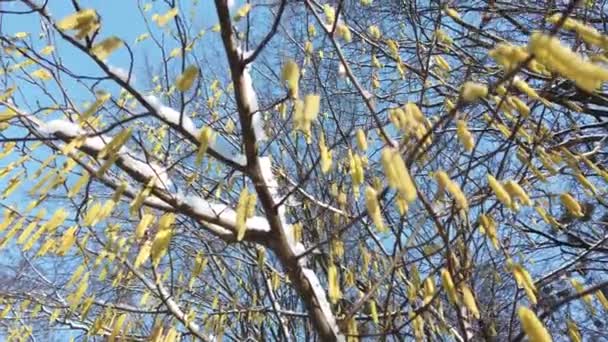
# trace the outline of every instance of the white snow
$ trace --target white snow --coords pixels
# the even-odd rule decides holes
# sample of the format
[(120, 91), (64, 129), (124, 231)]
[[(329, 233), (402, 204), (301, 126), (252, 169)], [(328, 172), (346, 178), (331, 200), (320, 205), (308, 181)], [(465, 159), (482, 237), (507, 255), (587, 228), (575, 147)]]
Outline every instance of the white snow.
[(262, 113), (259, 112), (259, 108), (256, 91), (255, 92), (250, 74), (250, 65), (247, 65), (243, 72), (244, 94), (245, 100), (249, 108), (251, 114), (253, 114), (252, 119), (252, 123), (256, 140), (257, 141), (261, 141), (267, 139), (266, 135), (264, 131), (264, 124), (262, 116)]
[(259, 157), (259, 161), (258, 161), (264, 181), (270, 192), (274, 200), (276, 201), (278, 200), (277, 196), (278, 192), (278, 184), (272, 170), (272, 165), (271, 158), (267, 156), (263, 157)]
[[(160, 99), (156, 96), (152, 95), (144, 96), (145, 101), (166, 121), (179, 126), (180, 116), (181, 114), (176, 110), (170, 107), (163, 105)], [(246, 166), (246, 159), (244, 155), (235, 152), (231, 150), (229, 144), (225, 143), (218, 144), (217, 141), (222, 139), (217, 138), (209, 145), (209, 149), (218, 154), (224, 157), (224, 158), (242, 166)], [(190, 135), (198, 138), (200, 134), (200, 129), (196, 128), (195, 124), (188, 116), (184, 115), (182, 118), (182, 123), (181, 127)]]
[(77, 124), (66, 120), (60, 119), (56, 119), (48, 122), (39, 124), (39, 132), (47, 135), (51, 135), (57, 133), (61, 133), (65, 135), (70, 137), (74, 137), (83, 134), (84, 132)]
[(87, 147), (98, 151), (103, 149), (105, 146), (107, 142), (111, 141), (111, 138), (108, 137), (104, 135), (98, 135), (100, 136), (96, 136), (89, 138), (87, 138), (84, 144)]
[(256, 141), (262, 141), (267, 140), (267, 138), (264, 127), (264, 122), (262, 113), (258, 111), (253, 114), (252, 120), (252, 124)]
[[(153, 162), (149, 163), (143, 162), (143, 158), (139, 157), (126, 146), (122, 146), (118, 152), (120, 156), (118, 158), (124, 165), (126, 169), (136, 172), (148, 178), (156, 178), (156, 186), (163, 188), (170, 187), (172, 183), (165, 169), (161, 166)], [(90, 133), (74, 123), (66, 120), (56, 119), (48, 122), (39, 124), (39, 132), (49, 135), (59, 133), (71, 137), (86, 135)], [(83, 145), (88, 148), (97, 151), (101, 151), (112, 138), (104, 135), (99, 135), (85, 139)]]
[[(111, 65), (108, 65), (109, 71), (115, 75), (123, 81), (126, 82), (128, 81), (129, 72), (126, 69), (119, 67)], [(131, 75), (131, 81), (135, 83), (135, 79), (134, 75)]]
[(160, 110), (159, 109), (162, 105), (161, 101), (160, 100), (157, 96), (153, 95), (146, 95), (148, 96), (144, 96), (144, 100), (151, 106), (156, 110)]
[[(265, 185), (268, 189), (273, 201), (273, 205), (280, 203), (281, 199), (279, 192), (279, 186), (275, 176), (272, 170), (272, 162), (270, 157), (266, 156), (264, 157), (259, 157), (258, 162)], [(299, 248), (304, 249), (304, 246), (298, 246), (298, 242), (294, 238), (292, 225), (287, 222), (285, 208), (284, 204), (278, 207), (278, 214), (281, 224), (280, 226), (286, 239), (286, 241), (291, 250), (294, 255), (297, 255), (302, 252)]]
[[(193, 195), (183, 196), (182, 201), (193, 209), (199, 215), (207, 217), (215, 217), (231, 225), (236, 225), (236, 213), (234, 210), (223, 204), (216, 203), (212, 203), (199, 196)], [(246, 223), (247, 229), (260, 231), (269, 232), (270, 228), (267, 220), (264, 217), (257, 216), (247, 219)]]
[(343, 63), (340, 62), (338, 70), (338, 75), (342, 78), (346, 77), (346, 69)]
[(151, 106), (157, 111), (158, 115), (167, 121), (175, 125), (179, 126), (180, 122), (180, 116), (182, 122), (181, 127), (187, 131), (191, 135), (197, 137), (199, 136), (199, 131), (196, 127), (193, 122), (186, 114), (182, 115), (176, 110), (170, 107), (163, 105), (159, 98), (153, 95), (149, 95), (144, 97), (147, 102)]
[(156, 186), (160, 188), (169, 188), (172, 184), (171, 180), (170, 180), (166, 170), (161, 166), (154, 162), (150, 162), (148, 163), (140, 160), (134, 157), (129, 154), (130, 151), (127, 148), (123, 153), (122, 148), (120, 152), (122, 161), (125, 166), (138, 172), (143, 175), (147, 178), (156, 178)]
[(328, 302), (324, 288), (321, 285), (318, 278), (313, 270), (303, 267), (302, 272), (303, 276), (307, 279), (310, 284), (312, 288), (321, 310), (324, 315), (326, 320), (330, 325), (336, 336), (338, 336), (341, 341), (345, 340), (344, 339), (343, 335), (339, 334), (339, 329), (336, 323), (334, 315), (331, 310), (329, 302)]

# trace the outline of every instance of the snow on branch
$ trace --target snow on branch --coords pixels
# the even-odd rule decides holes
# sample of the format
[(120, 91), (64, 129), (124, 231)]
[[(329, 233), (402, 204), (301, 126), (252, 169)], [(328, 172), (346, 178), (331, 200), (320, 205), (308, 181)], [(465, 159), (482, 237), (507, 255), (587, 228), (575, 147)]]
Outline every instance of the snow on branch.
[[(164, 105), (158, 97), (154, 95), (149, 95), (144, 97), (145, 101), (153, 108), (162, 119), (171, 124), (180, 127), (189, 135), (198, 141), (202, 129), (197, 128), (191, 118), (168, 106)], [(246, 159), (244, 155), (229, 150), (226, 146), (228, 144), (220, 145), (215, 143), (211, 143), (208, 149), (211, 155), (215, 154), (226, 160), (230, 161), (241, 166), (246, 166)]]
[[(157, 187), (162, 188), (169, 188), (172, 184), (169, 178), (166, 170), (155, 162), (143, 162), (144, 158), (132, 151), (127, 146), (122, 146), (118, 152), (119, 155), (117, 161), (121, 162), (125, 168), (148, 179), (154, 178)], [(80, 136), (86, 136), (92, 134), (83, 129), (75, 123), (65, 120), (53, 120), (46, 123), (38, 123), (39, 132), (47, 135), (58, 134), (65, 137), (72, 138)], [(97, 153), (101, 151), (113, 138), (101, 135), (87, 138), (83, 141), (83, 147), (93, 150)]]
[[(236, 211), (226, 205), (219, 203), (212, 203), (199, 196), (191, 195), (186, 196), (178, 196), (183, 203), (191, 207), (196, 214), (206, 217), (215, 217), (227, 225), (234, 226), (236, 225)], [(248, 218), (246, 222), (247, 229), (251, 231), (264, 232), (269, 232), (270, 228), (266, 218), (259, 216), (253, 216), (255, 217)]]
[[(178, 205), (185, 206), (186, 212), (194, 212), (198, 219), (209, 225), (216, 234), (227, 237), (233, 236), (236, 223), (236, 211), (223, 204), (212, 203), (198, 196), (183, 196), (178, 189), (177, 195), (169, 195), (169, 199), (173, 198)], [(172, 184), (165, 169), (156, 163), (146, 163), (128, 148), (124, 146), (120, 148), (116, 164), (129, 174), (149, 179), (155, 177), (157, 187), (166, 190)], [(76, 124), (66, 120), (53, 120), (47, 123), (38, 123), (38, 131), (45, 135), (58, 135), (64, 138), (73, 138), (91, 134)], [(92, 155), (96, 156), (113, 138), (106, 136), (94, 136), (85, 139), (81, 148), (85, 149)], [(270, 232), (269, 224), (264, 217), (256, 216), (248, 219), (246, 224), (249, 231), (260, 233)], [(204, 222), (209, 221), (214, 223)]]
[(245, 100), (248, 105), (249, 109), (252, 114), (252, 125), (256, 141), (268, 140), (264, 130), (264, 124), (262, 114), (259, 110), (257, 95), (253, 87), (253, 84), (249, 70), (251, 65), (247, 65), (243, 72), (244, 94)]

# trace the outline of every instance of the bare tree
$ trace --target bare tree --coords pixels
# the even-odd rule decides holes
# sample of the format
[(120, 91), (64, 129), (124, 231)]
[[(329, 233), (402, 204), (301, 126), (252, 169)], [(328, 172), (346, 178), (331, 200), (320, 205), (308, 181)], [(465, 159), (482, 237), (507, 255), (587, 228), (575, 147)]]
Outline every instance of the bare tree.
[(603, 318), (608, 308), (606, 183), (608, 176), (605, 141), (608, 106), (608, 42), (604, 1), (319, 1), (315, 0), (106, 2), (95, 4), (33, 0), (0, 0), (0, 127), (1, 151), (0, 188), (4, 210), (0, 228), (0, 336), (7, 340), (107, 339), (168, 341), (181, 340), (417, 340), (500, 341), (601, 340), (606, 338)]

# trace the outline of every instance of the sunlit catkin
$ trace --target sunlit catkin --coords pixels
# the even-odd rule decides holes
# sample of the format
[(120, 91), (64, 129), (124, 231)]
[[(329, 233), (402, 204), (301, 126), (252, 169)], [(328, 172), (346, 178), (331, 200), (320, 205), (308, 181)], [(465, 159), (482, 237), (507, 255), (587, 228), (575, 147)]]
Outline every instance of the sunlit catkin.
[(292, 98), (297, 99), (298, 97), (298, 86), (300, 75), (299, 68), (295, 61), (291, 60), (287, 60), (284, 65), (282, 72), (282, 80), (287, 86), (289, 94)]
[(368, 147), (367, 138), (365, 133), (362, 129), (358, 129), (356, 132), (356, 136), (357, 144), (360, 150), (365, 151), (369, 148)]
[(465, 120), (458, 120), (456, 124), (457, 128), (457, 135), (460, 142), (463, 146), (466, 151), (470, 152), (473, 150), (474, 144), (474, 139), (472, 135), (468, 129), (467, 124)]
[(534, 312), (529, 309), (525, 307), (519, 307), (517, 313), (523, 329), (530, 342), (551, 342), (552, 339), (548, 332), (542, 323), (537, 317)]
[(560, 197), (560, 199), (562, 203), (565, 207), (568, 213), (569, 213), (576, 217), (584, 217), (584, 214), (582, 208), (576, 199), (569, 194), (567, 193), (563, 193)]
[(461, 289), (463, 297), (463, 302), (465, 305), (467, 309), (471, 314), (471, 315), (479, 320), (480, 316), (479, 310), (477, 306), (475, 298), (472, 291), (467, 285), (463, 283), (461, 286)]
[(332, 263), (328, 267), (328, 296), (331, 302), (331, 303), (335, 304), (342, 296), (338, 276), (336, 265)]
[(497, 181), (495, 177), (489, 174), (487, 176), (488, 183), (491, 189), (492, 189), (496, 196), (499, 201), (506, 206), (509, 207), (511, 206), (511, 198), (507, 191), (505, 190), (501, 184)]
[(521, 200), (522, 204), (526, 205), (527, 206), (532, 206), (532, 202), (529, 196), (528, 195), (518, 183), (512, 180), (509, 180), (504, 183), (504, 188), (508, 193), (511, 197), (513, 199), (517, 199)]
[(569, 47), (562, 45), (558, 38), (545, 34), (536, 32), (531, 35), (528, 45), (528, 51), (534, 54), (535, 58), (550, 69), (575, 82), (577, 86), (589, 92), (592, 92), (601, 86), (603, 82), (608, 81), (608, 70), (583, 58), (583, 57), (572, 51)]
[(467, 81), (462, 85), (461, 90), (461, 96), (464, 101), (470, 103), (475, 102), (480, 99), (487, 96), (488, 92), (487, 86), (476, 82)]
[(457, 292), (451, 276), (448, 270), (444, 268), (444, 269), (441, 270), (441, 275), (443, 286), (447, 294), (449, 299), (452, 304), (457, 305), (459, 302), (458, 294)]
[(415, 185), (398, 150), (390, 147), (387, 147), (383, 149), (381, 158), (383, 167), (387, 177), (390, 187), (397, 190), (403, 198), (409, 202), (413, 202), (417, 197)]
[(365, 191), (365, 195), (366, 205), (368, 213), (375, 225), (379, 232), (383, 232), (387, 230), (384, 224), (382, 215), (380, 205), (378, 201), (377, 194), (373, 187), (368, 186)]

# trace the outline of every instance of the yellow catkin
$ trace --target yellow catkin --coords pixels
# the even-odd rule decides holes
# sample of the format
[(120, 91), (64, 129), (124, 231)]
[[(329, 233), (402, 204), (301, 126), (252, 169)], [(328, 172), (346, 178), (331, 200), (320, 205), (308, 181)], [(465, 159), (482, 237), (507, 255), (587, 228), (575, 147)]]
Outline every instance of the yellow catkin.
[(77, 226), (74, 226), (67, 229), (62, 236), (57, 252), (58, 255), (65, 255), (73, 245), (76, 239), (76, 235), (78, 228)]
[(122, 328), (127, 316), (126, 314), (121, 314), (116, 320), (114, 323), (113, 328), (111, 334), (108, 339), (109, 342), (113, 342), (116, 341), (116, 337), (121, 333)]
[(470, 152), (473, 150), (474, 146), (474, 140), (473, 136), (468, 129), (466, 122), (466, 121), (462, 120), (458, 120), (456, 124), (457, 128), (457, 135), (460, 142), (463, 146), (466, 151)]
[(292, 60), (287, 60), (284, 65), (282, 72), (282, 80), (287, 86), (289, 94), (292, 98), (297, 99), (298, 97), (298, 86), (300, 75), (299, 67), (296, 62)]
[(487, 86), (476, 82), (467, 81), (462, 85), (461, 90), (461, 96), (464, 101), (470, 103), (475, 102), (480, 99), (487, 96), (488, 92)]
[(567, 328), (567, 332), (571, 342), (583, 342), (582, 337), (577, 326), (575, 322), (569, 319), (567, 319), (566, 324)]
[(123, 41), (117, 37), (113, 36), (108, 38), (107, 38), (100, 42), (94, 45), (91, 50), (91, 54), (92, 54), (102, 61), (107, 59), (111, 53), (123, 46)]
[(31, 76), (32, 76), (39, 79), (44, 81), (51, 80), (53, 77), (51, 73), (47, 70), (41, 68), (31, 72)]
[(582, 208), (578, 202), (577, 203), (576, 199), (569, 194), (565, 193), (559, 196), (562, 203), (565, 207), (568, 212), (569, 213), (576, 217), (584, 217), (584, 214)]
[(205, 126), (203, 129), (202, 127), (199, 137), (198, 136), (199, 145), (196, 156), (195, 163), (196, 165), (200, 165), (205, 154), (209, 146), (214, 142), (216, 134), (214, 130), (210, 126)]
[(158, 265), (159, 261), (165, 254), (169, 246), (171, 240), (172, 234), (172, 226), (175, 220), (175, 214), (171, 213), (167, 213), (162, 216), (159, 220), (158, 225), (158, 230), (152, 244), (150, 252), (150, 256), (154, 265)]
[[(608, 36), (603, 35), (597, 30), (591, 26), (587, 25), (580, 21), (575, 19), (570, 18), (566, 18), (563, 23), (563, 27), (564, 29), (576, 32), (579, 37), (588, 44), (597, 46), (605, 50), (608, 49)], [(556, 14), (547, 18), (548, 22), (555, 24), (559, 22), (562, 18), (562, 14)]]
[(590, 182), (588, 178), (587, 178), (580, 172), (576, 172), (575, 177), (576, 175), (576, 178), (581, 185), (587, 189), (594, 195), (597, 193), (597, 190), (594, 185)]
[(81, 300), (84, 295), (85, 294), (88, 287), (88, 280), (90, 275), (88, 271), (79, 281), (79, 285), (77, 289), (66, 298), (70, 306), (70, 310), (75, 310), (82, 302)]
[(510, 102), (521, 115), (522, 117), (527, 118), (529, 115), (531, 110), (530, 109), (525, 102), (520, 99), (517, 97), (512, 96), (508, 98)]
[(133, 215), (139, 212), (140, 209), (144, 202), (151, 192), (154, 184), (154, 178), (151, 178), (150, 180), (144, 187), (135, 197), (131, 202), (130, 207), (130, 213)]
[[(515, 68), (525, 61), (529, 59), (530, 55), (525, 47), (512, 45), (507, 43), (498, 43), (494, 49), (490, 50), (488, 54), (491, 57), (507, 71), (513, 70)], [(544, 66), (535, 60), (533, 60), (528, 63), (528, 69), (539, 74), (548, 74), (548, 72)], [(497, 94), (504, 95), (499, 92)]]
[(506, 206), (509, 207), (511, 206), (511, 198), (507, 191), (505, 190), (501, 184), (497, 181), (495, 177), (489, 174), (487, 176), (488, 183), (491, 189), (492, 189), (496, 196), (499, 201)]
[(179, 12), (177, 8), (172, 8), (164, 14), (160, 15), (155, 13), (152, 17), (153, 21), (155, 21), (159, 27), (163, 27), (172, 19), (177, 16)]
[(459, 300), (457, 292), (451, 276), (448, 270), (444, 268), (441, 272), (442, 283), (445, 290), (451, 303), (455, 305), (459, 304)]
[(415, 337), (417, 342), (423, 341), (427, 340), (424, 338), (428, 336), (425, 335), (424, 325), (425, 321), (424, 320), (423, 315), (414, 313), (415, 312), (410, 312), (410, 319), (412, 319), (412, 329), (413, 327)]
[(389, 186), (397, 190), (402, 197), (408, 202), (413, 202), (417, 197), (415, 185), (398, 150), (388, 147), (383, 149), (381, 158), (383, 167), (389, 182)]
[(603, 307), (604, 309), (608, 311), (608, 300), (604, 294), (602, 290), (596, 292), (596, 296), (598, 300)]
[(608, 70), (583, 58), (583, 57), (572, 51), (569, 47), (562, 45), (558, 38), (542, 33), (536, 32), (531, 35), (528, 45), (528, 51), (534, 54), (535, 58), (550, 69), (575, 82), (581, 88), (589, 92), (592, 92), (601, 86), (603, 82), (608, 81)]
[(442, 69), (446, 71), (450, 71), (451, 69), (449, 64), (442, 56), (438, 55), (436, 55), (435, 58), (435, 60), (438, 66)]
[(337, 268), (332, 262), (328, 267), (328, 296), (331, 303), (335, 304), (338, 300), (342, 298), (339, 281), (338, 277)]
[(319, 141), (320, 156), (321, 158), (320, 162), (322, 173), (325, 174), (331, 170), (332, 162), (332, 154), (331, 150), (329, 150), (325, 143), (325, 139), (323, 135), (321, 135)]
[(154, 216), (146, 213), (142, 217), (139, 223), (136, 228), (135, 233), (136, 238), (139, 239), (143, 238), (149, 226), (153, 221), (154, 220)]
[(199, 73), (199, 68), (194, 65), (189, 65), (184, 71), (176, 80), (176, 86), (179, 91), (184, 92), (190, 89), (194, 83)]
[(374, 25), (372, 25), (368, 27), (367, 32), (373, 39), (379, 40), (382, 36), (382, 34), (378, 26)]
[[(585, 291), (584, 285), (581, 282), (574, 278), (571, 278), (570, 281), (572, 285), (579, 294)], [(584, 302), (588, 305), (591, 305), (592, 301), (592, 296), (588, 294), (582, 297), (582, 298)]]
[(134, 268), (138, 268), (149, 258), (152, 245), (149, 241), (146, 241), (140, 248), (139, 252), (134, 262)]
[(355, 193), (355, 198), (358, 198), (359, 192), (359, 185), (363, 184), (364, 178), (364, 174), (363, 163), (359, 155), (353, 154), (351, 150), (348, 151), (349, 164), (349, 168), (352, 180), (353, 189), (354, 195)]
[(320, 106), (320, 99), (319, 95), (314, 94), (310, 94), (305, 97), (304, 101), (296, 100), (294, 110), (294, 129), (302, 132), (306, 137), (309, 144), (311, 141), (311, 128), (312, 122), (316, 119), (319, 112)]
[(513, 199), (517, 199), (521, 200), (522, 204), (526, 205), (527, 206), (532, 206), (533, 204), (531, 200), (527, 194), (520, 185), (516, 182), (512, 180), (509, 180), (504, 183), (504, 188), (508, 193), (511, 197)]
[(523, 329), (530, 342), (551, 342), (552, 338), (542, 323), (537, 317), (534, 312), (529, 309), (525, 307), (519, 307), (517, 313)]
[(365, 133), (362, 129), (358, 129), (356, 132), (356, 134), (357, 144), (360, 150), (365, 151), (369, 148), (368, 147), (367, 138)]
[(377, 229), (381, 232), (387, 231), (385, 227), (381, 211), (379, 201), (378, 203), (377, 193), (373, 187), (368, 186), (365, 191), (366, 204), (369, 216), (371, 217)]
[(348, 26), (344, 24), (339, 24), (336, 29), (336, 32), (340, 38), (341, 37), (347, 43), (352, 41), (352, 34)]
[(455, 201), (458, 208), (464, 210), (468, 210), (468, 202), (466, 197), (462, 191), (459, 185), (450, 179), (446, 172), (439, 170), (435, 175), (438, 182), (438, 186), (441, 194), (445, 189), (451, 194)]
[(481, 318), (480, 317), (479, 309), (478, 309), (475, 298), (472, 291), (471, 290), (466, 284), (462, 284), (464, 285), (461, 285), (461, 289), (463, 297), (463, 302), (471, 314), (471, 315), (477, 319)]
[(246, 3), (246, 4), (239, 8), (236, 13), (233, 20), (238, 21), (245, 17), (250, 11), (252, 7), (251, 3)]
[(246, 222), (247, 218), (253, 216), (255, 208), (257, 197), (254, 193), (250, 193), (246, 187), (241, 192), (238, 202), (236, 212), (236, 240), (240, 241), (244, 238), (246, 231)]
[(495, 221), (489, 216), (485, 214), (479, 216), (480, 230), (482, 234), (486, 234), (492, 243), (497, 250), (499, 247), (499, 241), (497, 236), (496, 225)]
[(424, 281), (423, 288), (423, 301), (425, 305), (429, 304), (433, 298), (433, 297), (435, 293), (435, 285), (433, 280), (430, 276)]
[(82, 175), (76, 182), (72, 187), (68, 193), (68, 198), (72, 198), (79, 192), (82, 187), (83, 186), (89, 182), (90, 178), (90, 177), (88, 173), (89, 172), (83, 171), (84, 172)]
[(445, 7), (444, 9), (445, 13), (446, 14), (450, 17), (456, 20), (459, 20), (460, 18), (460, 16), (458, 12), (454, 9), (449, 7)]
[(537, 303), (536, 292), (536, 287), (532, 278), (526, 269), (522, 265), (509, 262), (510, 267), (517, 284), (521, 288), (523, 288), (527, 295), (531, 303), (535, 304)]
[(64, 18), (56, 24), (61, 31), (74, 30), (78, 31), (76, 35), (77, 39), (82, 39), (86, 36), (92, 33), (99, 28), (99, 21), (98, 17), (96, 13), (93, 9), (83, 9)]

